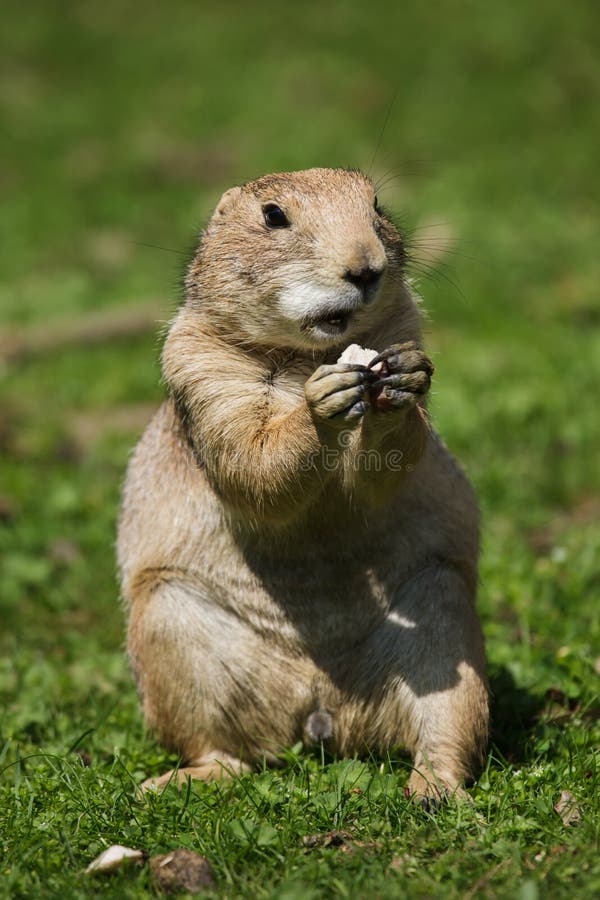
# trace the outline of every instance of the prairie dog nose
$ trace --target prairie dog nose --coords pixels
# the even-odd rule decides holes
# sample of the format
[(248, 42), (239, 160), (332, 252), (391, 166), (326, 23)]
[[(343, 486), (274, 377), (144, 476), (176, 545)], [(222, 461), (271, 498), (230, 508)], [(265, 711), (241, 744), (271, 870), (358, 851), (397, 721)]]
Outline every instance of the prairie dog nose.
[(369, 288), (374, 287), (380, 280), (384, 270), (385, 266), (375, 267), (367, 265), (363, 267), (348, 269), (344, 275), (344, 279), (365, 291)]

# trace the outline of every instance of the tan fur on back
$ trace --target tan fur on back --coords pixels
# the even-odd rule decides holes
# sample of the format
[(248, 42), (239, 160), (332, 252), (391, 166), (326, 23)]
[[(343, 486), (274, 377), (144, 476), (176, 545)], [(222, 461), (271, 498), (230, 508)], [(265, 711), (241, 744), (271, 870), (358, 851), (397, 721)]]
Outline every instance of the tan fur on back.
[[(165, 743), (179, 751), (193, 776), (211, 777), (236, 761), (251, 765), (312, 733), (306, 722), (325, 722), (327, 747), (340, 754), (379, 752), (402, 743), (415, 755), (410, 788), (421, 795), (452, 791), (477, 770), (485, 746), (488, 716), (482, 635), (475, 611), (479, 514), (466, 478), (434, 432), (424, 407), (432, 367), (421, 349), (418, 308), (404, 278), (404, 247), (395, 226), (374, 207), (374, 189), (366, 175), (343, 170), (317, 169), (267, 176), (225, 193), (207, 226), (186, 279), (186, 301), (172, 324), (162, 357), (169, 396), (137, 446), (128, 471), (119, 530), (119, 563), (129, 620), (128, 645), (147, 720)], [(382, 372), (336, 362), (349, 343), (389, 352)], [(270, 227), (264, 219), (271, 204), (284, 211), (288, 226)], [(385, 388), (375, 379), (388, 376), (394, 383)]]

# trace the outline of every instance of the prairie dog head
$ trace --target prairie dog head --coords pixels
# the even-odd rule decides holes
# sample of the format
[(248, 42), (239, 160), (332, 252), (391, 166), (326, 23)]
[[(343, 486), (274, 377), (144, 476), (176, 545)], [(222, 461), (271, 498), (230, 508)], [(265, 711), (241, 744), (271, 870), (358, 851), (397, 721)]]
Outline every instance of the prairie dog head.
[(390, 305), (401, 281), (404, 252), (400, 235), (378, 207), (373, 182), (360, 172), (337, 169), (313, 169), (297, 172), (268, 175), (224, 193), (202, 236), (198, 250), (186, 276), (187, 300), (207, 313), (213, 323), (228, 336), (263, 346), (316, 350), (344, 346), (389, 315)]

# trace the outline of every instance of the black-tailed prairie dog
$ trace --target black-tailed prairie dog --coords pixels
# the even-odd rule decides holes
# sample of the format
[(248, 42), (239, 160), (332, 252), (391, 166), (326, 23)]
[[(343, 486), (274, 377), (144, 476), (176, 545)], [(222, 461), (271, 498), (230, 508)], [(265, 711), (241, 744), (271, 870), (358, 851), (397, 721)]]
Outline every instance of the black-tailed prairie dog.
[[(412, 753), (414, 764), (408, 787), (416, 795), (436, 796), (457, 790), (478, 769), (489, 729), (483, 639), (475, 608), (478, 547), (478, 508), (469, 482), (433, 430), (424, 407), (433, 367), (422, 350), (418, 309), (405, 278), (405, 250), (402, 237), (378, 205), (371, 180), (359, 172), (334, 168), (269, 175), (225, 192), (208, 223), (187, 273), (185, 301), (170, 327), (162, 358), (168, 397), (145, 432), (130, 462), (117, 541), (122, 588), (128, 611), (128, 647), (147, 722), (184, 761), (176, 776), (207, 779), (277, 758), (283, 748), (300, 740), (323, 742), (337, 755), (380, 753), (401, 743)], [(161, 786), (173, 775), (168, 773), (152, 782)]]

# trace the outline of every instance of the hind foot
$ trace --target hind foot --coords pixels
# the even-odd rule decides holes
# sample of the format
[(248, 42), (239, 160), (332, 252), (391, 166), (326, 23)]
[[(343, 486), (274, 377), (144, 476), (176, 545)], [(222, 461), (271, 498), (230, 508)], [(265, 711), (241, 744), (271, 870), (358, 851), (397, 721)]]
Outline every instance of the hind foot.
[(171, 783), (179, 789), (190, 779), (208, 782), (235, 777), (252, 770), (250, 766), (236, 758), (227, 754), (214, 752), (214, 754), (207, 754), (196, 760), (191, 760), (189, 765), (178, 769), (173, 769), (161, 776), (148, 778), (139, 786), (143, 792), (150, 791), (162, 792)]
[(471, 803), (472, 799), (465, 789), (462, 783), (455, 777), (440, 778), (429, 768), (424, 767), (420, 770), (414, 769), (411, 775), (407, 786), (412, 800), (423, 805), (427, 809), (434, 808), (444, 801), (456, 799), (455, 800)]

